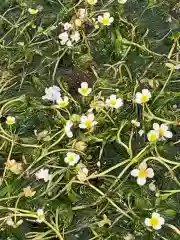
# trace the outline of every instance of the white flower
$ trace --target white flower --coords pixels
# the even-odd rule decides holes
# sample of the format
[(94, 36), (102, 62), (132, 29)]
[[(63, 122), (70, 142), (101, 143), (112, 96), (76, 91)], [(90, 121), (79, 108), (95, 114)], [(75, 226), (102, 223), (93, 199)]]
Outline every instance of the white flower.
[(140, 122), (139, 122), (135, 120), (131, 120), (131, 123), (136, 127), (140, 127)]
[(67, 136), (67, 137), (72, 138), (73, 137), (73, 133), (72, 133), (71, 129), (73, 125), (73, 122), (69, 120), (66, 122), (65, 128), (65, 132)]
[(42, 209), (38, 209), (37, 212), (37, 222), (40, 223), (45, 219), (44, 210)]
[(138, 185), (144, 185), (146, 182), (146, 178), (153, 178), (154, 176), (154, 172), (152, 168), (147, 168), (147, 166), (146, 162), (142, 162), (139, 166), (139, 168), (138, 169), (134, 169), (131, 171), (131, 175), (135, 177), (137, 177), (137, 181)]
[(15, 124), (15, 117), (9, 116), (6, 118), (6, 124), (11, 125)]
[(60, 89), (58, 86), (52, 85), (54, 86), (45, 89), (45, 93), (46, 93), (42, 98), (43, 100), (47, 100), (52, 101), (54, 102), (59, 100), (61, 96)]
[(142, 92), (143, 93), (137, 92), (136, 95), (135, 99), (136, 103), (143, 104), (147, 102), (148, 102), (151, 97), (151, 94), (149, 90), (147, 89), (143, 89)]
[(95, 164), (100, 168), (101, 166), (101, 162), (99, 161)]
[(159, 214), (155, 212), (154, 213), (153, 211), (152, 216), (151, 218), (146, 218), (145, 221), (145, 225), (149, 227), (153, 227), (153, 229), (157, 230), (161, 229), (162, 226), (165, 222), (164, 218), (161, 217), (160, 214)]
[(153, 125), (153, 129), (157, 131), (159, 135), (160, 138), (163, 139), (168, 138), (172, 138), (173, 135), (171, 131), (168, 131), (168, 126), (165, 124), (163, 124), (159, 125), (158, 123), (154, 123)]
[(154, 183), (153, 182), (149, 184), (149, 189), (152, 191), (156, 191), (156, 187)]
[(70, 37), (72, 41), (77, 43), (80, 39), (80, 33), (78, 31), (74, 31), (76, 32), (72, 33)]
[(66, 44), (68, 47), (72, 47), (72, 43), (69, 39), (66, 43)]
[(80, 128), (85, 129), (90, 129), (96, 125), (97, 123), (98, 122), (94, 121), (94, 114), (92, 113), (90, 114), (89, 114), (86, 116), (83, 115), (80, 120), (81, 122), (79, 125)]
[(155, 130), (151, 130), (147, 135), (148, 141), (153, 142), (159, 139), (159, 133)]
[(135, 238), (132, 234), (128, 233), (124, 238), (124, 240), (135, 240)]
[(65, 45), (68, 41), (69, 40), (69, 36), (67, 32), (66, 31), (64, 32), (60, 34), (59, 33), (59, 38), (61, 41), (61, 45)]
[(114, 21), (114, 18), (112, 17), (110, 17), (110, 13), (108, 12), (107, 12), (102, 15), (104, 16), (98, 16), (98, 21), (103, 24), (103, 25), (108, 26)]
[(10, 216), (8, 217), (7, 218), (6, 223), (7, 225), (12, 227), (15, 228), (19, 227), (23, 222), (23, 219), (18, 220), (16, 223), (13, 221), (11, 216)]
[(121, 4), (124, 4), (128, 1), (126, 0), (119, 0), (117, 1)]
[(10, 216), (9, 216), (6, 221), (6, 224), (9, 226), (14, 226), (15, 223), (14, 222)]
[(88, 88), (88, 83), (86, 82), (82, 82), (81, 84), (81, 88), (78, 88), (78, 91), (81, 95), (86, 96), (87, 96), (91, 93), (92, 89), (93, 88)]
[(28, 12), (32, 15), (36, 15), (39, 11), (40, 10), (36, 9), (28, 8)]
[(52, 179), (52, 175), (50, 174), (49, 173), (49, 169), (45, 169), (43, 168), (41, 169), (37, 172), (35, 174), (37, 179), (42, 179), (46, 182), (50, 181)]
[(171, 63), (166, 63), (165, 66), (169, 68), (171, 71), (175, 70), (179, 70), (180, 68), (180, 64), (176, 65), (175, 65)]
[(84, 182), (86, 179), (88, 175), (88, 171), (89, 172), (87, 168), (84, 164), (81, 163), (77, 165), (76, 168), (78, 170), (77, 175), (78, 180)]
[(56, 101), (58, 105), (56, 106), (60, 108), (65, 108), (69, 103), (69, 99), (66, 95), (64, 98), (64, 99), (60, 97), (57, 101)]
[(37, 192), (32, 190), (31, 186), (27, 186), (26, 188), (23, 188), (23, 193), (25, 197), (33, 197), (35, 194)]
[(91, 5), (95, 5), (97, 2), (97, 0), (87, 0), (87, 2)]
[(69, 166), (73, 166), (79, 162), (80, 158), (81, 157), (77, 154), (72, 152), (68, 152), (64, 160), (64, 162), (68, 164)]
[(72, 29), (72, 24), (71, 24), (67, 22), (65, 23), (64, 24), (64, 30), (66, 31)]
[(110, 96), (106, 101), (106, 103), (109, 107), (117, 109), (121, 107), (123, 104), (123, 102), (121, 98), (116, 98), (116, 95), (110, 95)]
[(144, 130), (142, 129), (140, 129), (138, 133), (141, 137), (144, 133)]
[(86, 9), (80, 8), (78, 11), (78, 13), (79, 19), (84, 20), (88, 15), (88, 13)]

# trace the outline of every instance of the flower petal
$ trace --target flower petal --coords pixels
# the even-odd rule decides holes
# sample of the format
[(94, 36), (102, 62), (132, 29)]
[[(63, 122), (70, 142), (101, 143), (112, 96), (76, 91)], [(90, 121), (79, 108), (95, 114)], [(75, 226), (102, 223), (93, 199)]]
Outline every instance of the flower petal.
[(89, 120), (93, 121), (94, 119), (94, 114), (90, 113), (89, 115), (88, 113), (88, 120)]
[(158, 131), (160, 127), (158, 123), (154, 123), (153, 125), (153, 129), (157, 131)]
[(147, 167), (146, 161), (144, 161), (140, 163), (139, 168), (140, 169), (146, 169)]
[(142, 95), (148, 96), (150, 99), (151, 95), (151, 94), (149, 90), (147, 89), (143, 89), (142, 91)]
[(116, 100), (116, 96), (117, 95), (113, 94), (112, 95), (111, 94), (109, 98), (111, 99), (109, 100)]
[(150, 227), (151, 225), (152, 227), (151, 223), (150, 218), (146, 218), (144, 224), (145, 222), (145, 225)]
[(98, 20), (101, 24), (103, 20), (103, 17), (102, 16), (98, 16)]
[(137, 181), (138, 185), (142, 186), (143, 185), (146, 183), (146, 178), (139, 178), (138, 176)]
[(105, 12), (107, 13), (104, 13), (104, 18), (109, 18), (110, 17), (110, 13), (109, 12)]
[(84, 129), (86, 129), (86, 127), (82, 122), (80, 125), (79, 123), (79, 128)]
[(115, 20), (113, 19), (115, 18), (111, 17), (109, 19), (110, 24)]
[(131, 172), (131, 176), (137, 177), (139, 174), (139, 169), (133, 169)]
[(163, 217), (159, 217), (159, 221), (162, 226), (165, 222), (165, 219)]
[(155, 212), (152, 213), (152, 218), (160, 218), (160, 214)]
[(93, 121), (92, 124), (92, 126), (94, 126), (98, 124), (98, 122), (97, 121)]
[(161, 124), (161, 126), (160, 126), (163, 130), (167, 131), (168, 130), (168, 126), (165, 124)]
[(154, 172), (152, 168), (148, 168), (147, 170), (148, 174), (148, 178), (153, 178), (154, 176)]
[(81, 116), (80, 120), (83, 124), (86, 120), (87, 122), (88, 117), (87, 119), (87, 116)]
[(162, 226), (160, 223), (154, 226), (152, 227), (156, 230), (160, 230), (162, 227)]
[(172, 138), (173, 136), (172, 132), (170, 131), (166, 131), (164, 134), (165, 137), (168, 138)]
[(88, 83), (86, 82), (82, 82), (81, 84), (81, 88), (88, 88)]

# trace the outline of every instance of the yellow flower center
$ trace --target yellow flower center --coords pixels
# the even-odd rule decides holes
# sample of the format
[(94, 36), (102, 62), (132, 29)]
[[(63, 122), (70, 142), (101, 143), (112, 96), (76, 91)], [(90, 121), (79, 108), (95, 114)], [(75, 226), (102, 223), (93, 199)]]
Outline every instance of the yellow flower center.
[(157, 139), (157, 135), (155, 133), (151, 133), (150, 138), (149, 136), (149, 141), (156, 141)]
[(141, 170), (140, 168), (139, 177), (140, 178), (144, 178), (148, 176), (148, 174), (147, 169), (143, 168)]
[(86, 122), (84, 123), (86, 127), (87, 128), (91, 128), (92, 126), (92, 120), (86, 120)]
[(13, 119), (9, 119), (8, 121), (7, 119), (7, 124), (12, 125), (14, 124), (14, 120)]
[(74, 161), (74, 156), (72, 155), (70, 155), (68, 159), (70, 160), (68, 161)]
[(38, 13), (38, 10), (32, 9), (30, 10), (30, 14), (34, 15)]
[(110, 100), (110, 104), (112, 105), (116, 105), (116, 100)]
[(159, 219), (155, 217), (152, 217), (150, 220), (150, 224), (155, 227), (158, 225), (159, 225)]
[(141, 101), (143, 103), (145, 103), (149, 101), (149, 96), (143, 95), (142, 94)]
[(95, 0), (89, 0), (88, 3), (91, 4), (95, 4)]
[(83, 95), (86, 95), (88, 91), (88, 89), (86, 88), (82, 88), (81, 91)]
[(105, 25), (109, 24), (109, 18), (105, 18), (105, 16), (102, 21), (103, 25)]
[(159, 128), (159, 134), (161, 137), (164, 136), (165, 132), (166, 131), (162, 128)]
[(65, 108), (68, 104), (67, 102), (63, 101), (59, 103), (59, 107), (61, 108)]

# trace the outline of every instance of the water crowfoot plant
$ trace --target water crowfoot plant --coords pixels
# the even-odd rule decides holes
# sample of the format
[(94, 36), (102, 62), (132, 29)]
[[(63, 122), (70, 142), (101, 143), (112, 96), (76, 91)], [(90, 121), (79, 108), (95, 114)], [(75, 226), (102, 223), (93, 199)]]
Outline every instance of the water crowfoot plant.
[(0, 239), (5, 240), (27, 239), (32, 240), (48, 239), (73, 240), (83, 239), (114, 240), (154, 239), (159, 240), (179, 240), (180, 232), (179, 224), (180, 172), (180, 144), (179, 79), (180, 75), (179, 44), (179, 4), (165, 0), (151, 1), (142, 1), (118, 0), (114, 1), (86, 0), (79, 1), (71, 0), (62, 1), (48, 0), (8, 0), (0, 3), (0, 142)]

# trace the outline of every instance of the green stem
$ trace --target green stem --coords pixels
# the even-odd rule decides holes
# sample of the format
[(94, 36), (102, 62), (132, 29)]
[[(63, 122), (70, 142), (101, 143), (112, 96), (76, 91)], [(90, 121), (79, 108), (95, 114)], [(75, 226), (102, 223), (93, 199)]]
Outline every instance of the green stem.
[(163, 86), (163, 87), (159, 93), (154, 100), (152, 104), (154, 104), (156, 100), (160, 97), (167, 85), (171, 77), (174, 70), (171, 70), (165, 83)]

